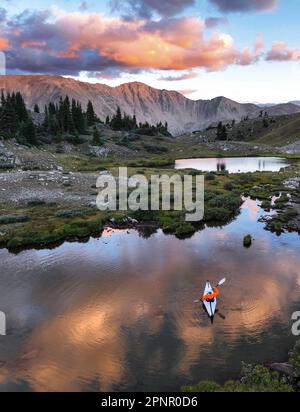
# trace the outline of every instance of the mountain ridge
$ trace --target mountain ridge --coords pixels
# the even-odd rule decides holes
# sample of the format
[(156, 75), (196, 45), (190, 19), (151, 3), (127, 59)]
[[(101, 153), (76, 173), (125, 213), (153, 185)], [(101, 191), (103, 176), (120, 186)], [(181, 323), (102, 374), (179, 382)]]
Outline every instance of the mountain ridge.
[[(141, 82), (129, 82), (113, 87), (100, 83), (93, 84), (59, 76), (37, 75), (8, 75), (0, 77), (0, 89), (8, 92), (17, 91), (21, 92), (29, 108), (33, 108), (36, 103), (42, 108), (51, 101), (56, 102), (60, 97), (66, 95), (79, 101), (86, 107), (88, 100), (92, 101), (96, 113), (103, 120), (108, 116), (112, 116), (116, 111), (118, 105), (124, 113), (131, 115), (135, 114), (138, 121), (153, 124), (167, 121), (172, 134), (177, 135), (203, 129), (219, 121), (228, 122), (233, 120), (239, 121), (246, 117), (257, 117), (263, 108), (251, 103), (239, 103), (224, 96), (219, 96), (210, 100), (191, 100), (175, 90), (157, 89)], [(300, 112), (300, 106), (290, 103), (272, 106), (267, 111), (270, 116), (289, 114)]]

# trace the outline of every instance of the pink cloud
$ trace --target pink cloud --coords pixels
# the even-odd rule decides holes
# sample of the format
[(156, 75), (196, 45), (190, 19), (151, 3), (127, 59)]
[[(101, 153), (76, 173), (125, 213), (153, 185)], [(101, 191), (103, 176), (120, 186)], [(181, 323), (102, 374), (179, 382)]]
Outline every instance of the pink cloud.
[(180, 90), (175, 90), (179, 93), (186, 96), (190, 95), (198, 91), (198, 89), (178, 89)]
[[(255, 63), (262, 55), (262, 44), (257, 42), (251, 47), (239, 51), (235, 45), (233, 38), (226, 33), (218, 32), (207, 37), (205, 31), (206, 25), (205, 21), (195, 17), (165, 18), (156, 21), (139, 19), (131, 20), (125, 20), (121, 18), (110, 18), (98, 13), (90, 13), (68, 12), (57, 9), (53, 11), (37, 12), (27, 15), (20, 20), (16, 19), (11, 24), (7, 25), (5, 35), (12, 44), (11, 48), (14, 52), (9, 57), (8, 64), (15, 69), (25, 70), (29, 67), (30, 71), (47, 72), (69, 74), (81, 71), (101, 72), (111, 67), (134, 70), (152, 69), (167, 70), (191, 70), (195, 68), (202, 68), (212, 72), (224, 69), (230, 65), (247, 65)], [(192, 78), (194, 74), (188, 74), (177, 77), (177, 80)]]
[(180, 81), (192, 79), (198, 77), (198, 75), (197, 73), (189, 72), (190, 73), (185, 73), (181, 75), (177, 76), (167, 76), (158, 78), (159, 81)]
[(262, 36), (258, 36), (254, 45), (253, 51), (249, 48), (244, 48), (241, 54), (240, 64), (243, 65), (248, 65), (258, 61), (261, 57), (263, 53), (264, 45), (263, 39)]
[(235, 47), (230, 35), (219, 33), (214, 33), (208, 41), (204, 37), (205, 22), (197, 18), (188, 17), (156, 22), (146, 23), (142, 20), (128, 21), (117, 19), (109, 19), (97, 14), (62, 13), (55, 24), (58, 30), (68, 41), (68, 46), (64, 53), (76, 52), (86, 49), (98, 50), (100, 55), (125, 66), (142, 69), (168, 69), (181, 70), (201, 67), (210, 70), (220, 70), (231, 64), (250, 64), (257, 60), (257, 50), (253, 55), (250, 50), (239, 52)]
[(272, 48), (267, 54), (266, 60), (269, 61), (295, 61), (300, 60), (300, 50), (298, 49), (289, 47), (285, 42), (275, 42), (277, 43), (273, 43)]
[(0, 50), (7, 50), (9, 47), (9, 42), (6, 38), (0, 37)]

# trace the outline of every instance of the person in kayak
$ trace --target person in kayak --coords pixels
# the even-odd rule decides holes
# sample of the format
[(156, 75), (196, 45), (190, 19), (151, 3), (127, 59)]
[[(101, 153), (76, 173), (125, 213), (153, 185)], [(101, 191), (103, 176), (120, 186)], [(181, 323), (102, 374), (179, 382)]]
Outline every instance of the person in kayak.
[(213, 288), (213, 293), (211, 292), (208, 293), (202, 297), (202, 301), (204, 302), (205, 301), (209, 302), (210, 301), (214, 301), (214, 300), (219, 294), (220, 293), (218, 288), (216, 287)]

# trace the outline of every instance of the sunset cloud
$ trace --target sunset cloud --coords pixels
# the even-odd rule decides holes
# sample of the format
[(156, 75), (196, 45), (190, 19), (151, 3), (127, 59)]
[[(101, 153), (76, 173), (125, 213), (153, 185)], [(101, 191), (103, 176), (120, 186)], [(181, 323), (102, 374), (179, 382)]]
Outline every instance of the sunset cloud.
[(247, 12), (256, 11), (260, 12), (265, 11), (271, 11), (275, 9), (278, 3), (278, 0), (209, 0), (215, 5), (216, 5), (221, 12)]
[(195, 0), (110, 0), (110, 4), (113, 11), (120, 10), (124, 12), (127, 17), (137, 16), (143, 18), (150, 18), (155, 13), (159, 15), (164, 17), (168, 17), (176, 15), (180, 13), (185, 9), (195, 4)]
[(8, 67), (25, 71), (64, 74), (75, 74), (81, 71), (103, 72), (109, 68), (130, 68), (134, 70), (152, 69), (167, 70), (187, 70), (195, 68), (203, 68), (209, 71), (221, 70), (230, 65), (241, 65), (252, 64), (258, 60), (260, 51), (256, 44), (253, 49), (249, 48), (240, 51), (235, 47), (233, 38), (229, 35), (224, 33), (213, 33), (209, 39), (205, 34), (205, 21), (195, 17), (169, 18), (163, 18), (157, 21), (140, 19), (130, 20), (108, 17), (98, 13), (85, 13), (75, 12), (71, 13), (56, 9), (53, 11), (25, 12), (18, 16), (6, 26), (6, 37), (12, 45), (7, 61)]
[(0, 37), (0, 51), (7, 50), (9, 47), (9, 41), (5, 38)]
[(190, 73), (185, 73), (181, 75), (175, 76), (164, 76), (157, 79), (160, 81), (180, 81), (192, 79), (198, 77), (198, 75), (197, 73), (189, 72)]
[(7, 13), (6, 9), (0, 7), (0, 24), (6, 20)]
[(266, 60), (269, 61), (296, 61), (300, 60), (300, 50), (295, 48), (288, 47), (286, 43), (284, 42), (275, 42), (277, 43), (273, 43), (272, 48), (267, 54)]
[(179, 90), (175, 90), (179, 93), (185, 96), (191, 95), (192, 94), (198, 91), (198, 89), (177, 89)]
[(206, 28), (214, 28), (220, 25), (227, 24), (228, 24), (228, 19), (225, 17), (210, 17), (205, 19), (205, 24)]

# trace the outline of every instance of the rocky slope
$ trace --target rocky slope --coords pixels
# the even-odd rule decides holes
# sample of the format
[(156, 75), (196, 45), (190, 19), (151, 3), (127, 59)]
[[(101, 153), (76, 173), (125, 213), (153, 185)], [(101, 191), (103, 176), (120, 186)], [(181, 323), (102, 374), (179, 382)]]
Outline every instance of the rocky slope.
[[(90, 99), (98, 116), (104, 120), (107, 115), (111, 116), (115, 112), (118, 105), (127, 113), (131, 115), (136, 114), (137, 120), (143, 122), (147, 121), (151, 124), (168, 121), (170, 132), (175, 135), (205, 128), (211, 124), (220, 121), (230, 121), (234, 119), (238, 121), (247, 116), (256, 117), (262, 109), (254, 104), (241, 104), (221, 96), (211, 100), (201, 100), (195, 101), (187, 98), (175, 91), (159, 90), (138, 82), (128, 83), (113, 88), (103, 84), (91, 84), (57, 76), (44, 76), (20, 75), (18, 76), (0, 76), (0, 89), (7, 91), (21, 91), (29, 107), (32, 108), (36, 102), (41, 108), (50, 101), (57, 101), (59, 97), (68, 94), (70, 98), (74, 98), (80, 101), (85, 106)], [(268, 113), (273, 116), (300, 112), (300, 107), (293, 104), (283, 104), (268, 108)]]

